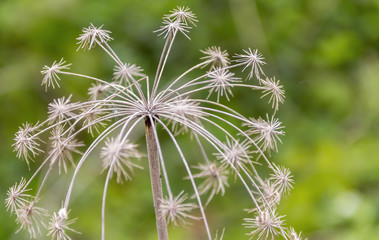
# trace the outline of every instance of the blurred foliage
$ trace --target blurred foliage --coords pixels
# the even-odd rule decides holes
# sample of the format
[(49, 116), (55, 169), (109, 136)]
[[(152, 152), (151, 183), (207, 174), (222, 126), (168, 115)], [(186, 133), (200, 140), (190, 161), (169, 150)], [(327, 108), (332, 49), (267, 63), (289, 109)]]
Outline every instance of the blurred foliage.
[[(155, 1), (109, 0), (1, 0), (0, 8), (0, 200), (5, 198), (7, 189), (22, 177), (29, 177), (41, 161), (37, 159), (30, 172), (24, 162), (16, 158), (11, 146), (14, 133), (22, 122), (36, 122), (45, 118), (48, 101), (73, 92), (76, 100), (85, 99), (90, 82), (65, 78), (60, 89), (49, 90), (46, 94), (40, 84), (41, 76), (39, 72), (41, 67), (63, 57), (73, 63), (72, 70), (109, 79), (114, 64), (98, 48), (87, 52), (76, 52), (76, 38), (83, 27), (92, 22), (112, 31), (112, 46), (123, 59), (141, 65), (147, 73), (153, 73), (164, 41), (151, 32), (159, 27), (162, 15), (178, 5), (188, 5), (199, 18), (198, 27), (191, 31), (192, 42), (182, 38), (176, 42), (168, 63), (167, 76), (174, 76), (198, 62), (199, 50), (215, 44), (236, 53), (242, 48), (259, 48), (266, 58), (266, 72), (280, 79), (286, 90), (286, 102), (277, 115), (286, 125), (286, 134), (278, 152), (271, 159), (290, 168), (295, 176), (296, 184), (291, 196), (283, 201), (280, 212), (288, 215), (285, 221), (311, 239), (352, 240), (360, 239), (371, 240), (379, 239), (379, 73), (379, 0), (256, 0)], [(145, 171), (137, 171), (133, 181), (117, 186), (113, 180), (108, 195), (106, 219), (107, 239), (156, 239), (154, 217), (147, 166), (144, 162)], [(74, 227), (83, 233), (73, 239), (100, 239), (100, 206), (104, 175), (98, 175), (99, 160), (95, 157), (79, 176), (72, 205), (72, 215), (79, 218)], [(250, 208), (248, 196), (238, 182), (228, 189), (224, 197), (217, 196), (206, 209), (212, 229), (227, 227), (224, 239), (244, 239), (247, 231), (241, 225), (242, 219), (248, 215), (240, 207)], [(67, 187), (70, 174), (51, 179), (46, 188), (42, 204), (53, 210), (59, 209)], [(256, 114), (261, 115), (270, 110), (269, 106), (263, 108), (258, 96), (242, 91), (236, 93), (232, 105), (246, 115)], [(18, 228), (5, 209), (4, 204), (0, 204), (0, 239), (29, 239), (22, 233), (13, 234)], [(187, 229), (169, 227), (171, 239), (201, 239), (204, 235), (200, 221), (196, 221)], [(184, 188), (191, 189), (183, 178), (183, 169), (180, 163), (174, 163), (169, 166), (170, 178), (179, 184), (173, 187), (176, 192)], [(168, 144), (164, 151), (173, 152), (174, 148)]]

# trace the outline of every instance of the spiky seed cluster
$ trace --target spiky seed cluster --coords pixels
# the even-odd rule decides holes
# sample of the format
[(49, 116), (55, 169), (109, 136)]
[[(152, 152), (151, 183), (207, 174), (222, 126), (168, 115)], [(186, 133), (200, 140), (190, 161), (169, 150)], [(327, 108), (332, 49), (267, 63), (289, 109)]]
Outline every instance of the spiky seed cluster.
[(262, 65), (263, 65), (267, 64), (263, 61), (264, 59), (263, 55), (256, 50), (258, 49), (252, 50), (249, 47), (248, 50), (243, 50), (244, 54), (236, 54), (235, 57), (235, 61), (241, 63), (245, 66), (243, 70), (250, 68), (250, 71), (248, 77), (250, 80), (255, 75), (258, 80), (261, 81), (261, 74), (265, 76), (264, 71), (263, 73)]
[(284, 222), (283, 219), (282, 221), (283, 216), (279, 216), (274, 212), (276, 211), (270, 211), (266, 209), (266, 210), (259, 212), (257, 217), (255, 218), (246, 218), (244, 219), (245, 223), (244, 224), (246, 228), (253, 228), (254, 230), (247, 234), (251, 236), (250, 239), (254, 239), (255, 235), (257, 240), (269, 239), (273, 239), (281, 233), (281, 228)]
[(274, 76), (273, 78), (269, 78), (263, 79), (261, 80), (263, 92), (263, 94), (262, 98), (266, 96), (270, 97), (269, 101), (272, 105), (272, 107), (275, 111), (276, 112), (279, 108), (279, 103), (283, 103), (284, 101), (284, 94), (285, 92), (282, 85), (278, 85), (280, 84), (280, 80), (276, 80)]
[(175, 197), (171, 195), (161, 200), (161, 204), (160, 208), (162, 213), (163, 213), (166, 218), (167, 222), (174, 224), (176, 226), (181, 225), (185, 225), (188, 223), (184, 220), (187, 218), (194, 219), (198, 219), (188, 213), (194, 209), (198, 207), (195, 204), (191, 203), (184, 203), (188, 197), (186, 193), (185, 195), (183, 190), (176, 196)]
[(48, 110), (49, 119), (49, 123), (57, 122), (61, 122), (66, 119), (71, 118), (76, 116), (76, 115), (73, 111), (77, 105), (77, 103), (71, 103), (71, 99), (72, 95), (71, 95), (67, 98), (64, 97), (56, 99), (51, 103), (49, 103)]
[(63, 72), (60, 70), (71, 69), (68, 67), (72, 64), (66, 64), (66, 61), (63, 60), (63, 57), (59, 62), (55, 61), (54, 62), (51, 67), (45, 65), (40, 73), (44, 75), (41, 85), (43, 85), (45, 86), (45, 90), (46, 92), (48, 87), (52, 87), (55, 88), (55, 86), (60, 87), (59, 82), (60, 78), (58, 74)]
[(204, 66), (211, 64), (211, 69), (216, 68), (223, 68), (227, 67), (230, 63), (229, 55), (227, 51), (225, 50), (221, 50), (221, 48), (220, 47), (212, 46), (210, 47), (209, 47), (204, 50), (199, 50), (206, 56), (199, 58), (204, 60), (206, 64)]
[(198, 173), (193, 175), (193, 178), (203, 179), (203, 182), (199, 186), (199, 194), (202, 195), (210, 192), (207, 200), (205, 205), (208, 205), (211, 200), (215, 194), (221, 193), (222, 197), (225, 193), (225, 187), (229, 186), (227, 181), (229, 172), (226, 164), (219, 165), (215, 162), (213, 163), (201, 164), (195, 168), (199, 169), (201, 171)]
[(247, 141), (240, 142), (237, 140), (232, 140), (228, 137), (226, 140), (224, 152), (220, 153), (215, 153), (216, 158), (220, 160), (222, 163), (226, 163), (234, 168), (238, 170), (239, 169), (250, 162), (250, 155), (253, 151), (249, 150), (251, 147), (250, 143)]
[(10, 210), (11, 213), (17, 213), (18, 209), (20, 209), (23, 205), (28, 204), (31, 199), (33, 199), (33, 196), (32, 196), (27, 193), (31, 189), (25, 189), (26, 185), (26, 181), (23, 177), (20, 182), (12, 186), (7, 192), (7, 197), (5, 201), (6, 207), (8, 212)]
[(77, 38), (79, 46), (77, 50), (81, 49), (85, 50), (89, 50), (94, 47), (98, 44), (101, 43), (105, 43), (111, 40), (113, 40), (109, 35), (111, 32), (107, 30), (102, 29), (103, 25), (99, 26), (101, 27), (96, 27), (91, 23), (89, 27), (87, 28), (83, 28), (83, 31), (81, 35)]
[(35, 239), (38, 237), (37, 236), (41, 235), (42, 229), (43, 228), (45, 228), (44, 219), (44, 217), (48, 216), (48, 212), (44, 209), (39, 207), (37, 207), (33, 204), (36, 202), (32, 202), (28, 203), (22, 204), (20, 208), (18, 209), (16, 214), (17, 216), (16, 222), (20, 225), (20, 227), (18, 231), (23, 230), (27, 230), (29, 233), (31, 238)]
[[(102, 149), (100, 155), (103, 160), (103, 170), (110, 168), (112, 172), (116, 173), (117, 177), (117, 182), (122, 184), (122, 176), (126, 180), (131, 180), (131, 177), (129, 173), (133, 173), (133, 167), (142, 168), (142, 167), (134, 163), (131, 159), (135, 158), (139, 159), (143, 156), (138, 152), (136, 144), (131, 143), (127, 140), (124, 141), (118, 137), (116, 138), (110, 138), (105, 141), (105, 145)], [(126, 171), (125, 166), (127, 169)]]
[(102, 84), (98, 84), (100, 83), (94, 84), (92, 82), (92, 88), (91, 86), (88, 90), (88, 95), (90, 95), (90, 100), (94, 100), (103, 99), (107, 96), (107, 93), (110, 89), (110, 85)]
[(64, 208), (63, 208), (59, 210), (58, 214), (54, 212), (52, 217), (51, 218), (47, 228), (48, 229), (48, 233), (47, 235), (53, 240), (70, 240), (72, 239), (68, 236), (67, 231), (78, 233), (79, 233), (70, 227), (74, 222), (75, 224), (76, 219), (68, 219), (68, 217), (69, 211), (68, 211)]
[[(44, 143), (41, 139), (47, 131), (52, 133), (46, 144), (49, 149), (42, 164), (28, 182), (23, 179), (9, 189), (6, 204), (8, 211), (16, 215), (16, 221), (22, 229), (28, 230), (32, 238), (37, 238), (42, 230), (47, 212), (36, 205), (46, 181), (53, 168), (58, 168), (59, 173), (69, 171), (70, 164), (75, 168), (61, 211), (52, 214), (48, 227), (48, 236), (54, 240), (71, 240), (69, 232), (78, 233), (70, 227), (76, 221), (67, 218), (71, 195), (78, 174), (84, 163), (95, 150), (101, 147), (102, 171), (107, 171), (103, 194), (102, 209), (102, 240), (105, 240), (105, 206), (107, 190), (111, 177), (115, 174), (118, 183), (130, 179), (134, 168), (142, 168), (134, 162), (144, 156), (137, 149), (138, 145), (129, 141), (130, 137), (143, 122), (151, 129), (156, 139), (151, 144), (156, 146), (160, 166), (167, 197), (159, 200), (156, 212), (164, 215), (168, 222), (178, 225), (186, 225), (186, 219), (203, 219), (208, 240), (213, 240), (204, 208), (216, 194), (224, 195), (228, 182), (228, 175), (232, 174), (241, 181), (252, 201), (255, 218), (246, 218), (244, 225), (251, 230), (249, 236), (267, 240), (282, 234), (285, 239), (300, 240), (300, 236), (291, 229), (284, 228), (284, 221), (276, 213), (277, 207), (282, 197), (288, 194), (293, 185), (293, 177), (288, 169), (271, 163), (264, 152), (278, 151), (277, 142), (284, 133), (282, 123), (274, 116), (284, 99), (284, 91), (278, 80), (266, 76), (263, 70), (264, 58), (257, 50), (243, 50), (243, 53), (234, 55), (234, 60), (230, 61), (228, 52), (219, 47), (213, 46), (200, 51), (204, 54), (200, 63), (190, 68), (167, 85), (161, 81), (173, 43), (179, 32), (189, 39), (189, 32), (198, 20), (188, 7), (178, 7), (163, 17), (163, 26), (156, 31), (165, 41), (161, 57), (153, 81), (143, 71), (141, 67), (121, 60), (109, 44), (111, 32), (90, 24), (78, 38), (78, 49), (89, 50), (96, 46), (102, 48), (116, 64), (113, 75), (113, 82), (68, 71), (71, 64), (67, 64), (63, 59), (43, 68), (42, 84), (45, 88), (59, 86), (60, 76), (65, 75), (95, 81), (88, 89), (89, 101), (71, 102), (72, 96), (59, 98), (48, 105), (48, 120), (34, 126), (27, 123), (20, 127), (15, 136), (13, 145), (18, 157), (25, 159), (28, 165), (30, 160), (42, 152), (41, 148)], [(160, 145), (158, 129), (165, 131), (177, 150), (192, 186), (197, 203), (186, 203), (187, 195), (182, 191), (176, 196), (172, 195), (165, 159), (166, 153)], [(258, 118), (247, 118), (221, 102), (221, 97), (231, 101), (232, 90), (242, 87), (261, 92), (261, 97), (267, 97), (275, 113), (266, 119)], [(188, 134), (195, 143), (191, 147), (192, 153), (191, 157), (196, 173), (193, 174), (177, 137), (179, 133)], [(256, 78), (258, 85), (240, 81), (233, 71), (238, 67), (243, 67), (242, 71), (249, 70), (248, 79)], [(255, 167), (256, 159), (263, 159), (262, 165), (267, 166), (273, 172), (268, 179), (263, 179)], [(29, 183), (44, 170), (46, 173), (34, 197), (28, 187)], [(84, 132), (89, 132), (94, 140), (86, 148), (79, 139)], [(207, 151), (209, 146), (214, 149), (214, 160), (208, 160)], [(198, 157), (193, 157), (197, 151), (201, 152), (205, 162), (196, 162)], [(190, 212), (196, 208), (201, 212), (201, 218), (194, 217)], [(198, 77), (189, 78), (198, 71), (203, 71)], [(216, 100), (209, 99), (212, 92), (217, 94)], [(80, 161), (76, 162), (75, 155), (81, 155)], [(162, 218), (157, 217), (157, 221), (162, 227)], [(202, 69), (206, 66), (210, 66), (207, 72)], [(201, 201), (203, 196), (207, 196), (206, 202)], [(208, 98), (201, 98), (208, 93)]]
[(15, 134), (14, 140), (15, 142), (12, 146), (14, 147), (14, 151), (18, 153), (15, 155), (19, 158), (24, 158), (29, 167), (29, 160), (32, 160), (31, 155), (34, 157), (40, 153), (43, 152), (40, 148), (40, 142), (39, 144), (40, 139), (35, 135), (34, 136), (35, 130), (36, 132), (38, 128), (38, 124), (37, 124), (33, 126), (32, 125), (28, 123), (24, 123)]
[(217, 94), (217, 102), (219, 102), (220, 98), (220, 97), (225, 96), (229, 102), (229, 99), (230, 101), (229, 95), (233, 96), (231, 89), (233, 87), (233, 83), (236, 83), (241, 82), (240, 78), (234, 77), (234, 73), (230, 72), (227, 69), (223, 68), (215, 68), (215, 69), (208, 72), (209, 84), (210, 88), (208, 96), (208, 99), (212, 92), (216, 92)]
[(242, 124), (249, 127), (248, 134), (255, 136), (255, 140), (257, 144), (260, 144), (262, 151), (269, 151), (273, 150), (278, 152), (277, 141), (281, 142), (280, 136), (284, 135), (286, 133), (282, 129), (285, 127), (280, 124), (282, 124), (278, 119), (273, 117), (272, 115), (271, 120), (267, 114), (266, 116), (267, 120), (265, 120), (260, 117), (258, 119), (250, 118), (250, 122)]
[(136, 64), (125, 63), (120, 66), (115, 66), (114, 71), (114, 80), (122, 82), (123, 81), (124, 81), (126, 86), (127, 86), (133, 83), (132, 78), (139, 77), (144, 77), (143, 70), (141, 67), (134, 65)]
[(49, 153), (51, 157), (51, 164), (58, 162), (59, 175), (63, 169), (67, 174), (67, 162), (71, 163), (72, 166), (75, 167), (74, 159), (73, 157), (73, 153), (82, 154), (79, 148), (85, 146), (83, 143), (77, 140), (71, 136), (65, 137), (65, 131), (66, 131), (62, 125), (58, 125), (51, 133), (50, 141), (51, 145)]

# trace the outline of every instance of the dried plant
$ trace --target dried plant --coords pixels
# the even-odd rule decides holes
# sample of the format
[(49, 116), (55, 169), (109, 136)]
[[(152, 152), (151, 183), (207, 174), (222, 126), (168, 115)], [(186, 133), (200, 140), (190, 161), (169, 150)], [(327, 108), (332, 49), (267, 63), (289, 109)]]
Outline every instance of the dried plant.
[[(138, 145), (130, 141), (131, 134), (141, 124), (145, 124), (146, 142), (158, 234), (160, 240), (168, 239), (166, 221), (183, 225), (190, 219), (201, 219), (204, 224), (207, 238), (213, 240), (204, 209), (216, 194), (224, 195), (228, 186), (228, 175), (234, 175), (234, 181), (240, 181), (251, 199), (252, 210), (247, 211), (255, 217), (245, 219), (245, 227), (254, 229), (247, 235), (261, 239), (272, 239), (280, 235), (285, 239), (300, 239), (293, 229), (285, 227), (283, 217), (277, 215), (277, 207), (282, 196), (289, 193), (294, 182), (290, 170), (270, 162), (266, 155), (278, 150), (277, 143), (284, 134), (282, 123), (274, 116), (284, 99), (284, 91), (278, 79), (267, 77), (263, 70), (264, 58), (256, 49), (248, 49), (230, 59), (227, 51), (214, 46), (201, 50), (204, 55), (200, 63), (190, 68), (172, 81), (162, 87), (162, 76), (175, 39), (181, 34), (189, 39), (189, 32), (198, 20), (188, 7), (178, 7), (163, 17), (163, 24), (156, 32), (165, 39), (162, 52), (153, 82), (138, 65), (123, 62), (109, 44), (111, 31), (90, 24), (78, 38), (78, 49), (89, 50), (96, 46), (102, 48), (115, 63), (114, 72), (109, 81), (69, 71), (69, 65), (63, 59), (43, 68), (42, 84), (46, 89), (60, 86), (61, 77), (67, 75), (94, 81), (88, 90), (89, 100), (80, 102), (72, 102), (72, 96), (59, 98), (48, 105), (48, 120), (32, 125), (26, 122), (15, 135), (14, 149), (18, 158), (24, 158), (28, 166), (32, 158), (43, 154), (42, 145), (47, 144), (46, 158), (27, 182), (24, 178), (9, 189), (6, 204), (9, 211), (16, 215), (20, 229), (27, 229), (31, 238), (38, 238), (43, 226), (47, 228), (48, 236), (57, 240), (66, 240), (78, 232), (71, 228), (76, 219), (68, 219), (71, 196), (78, 172), (95, 148), (101, 148), (100, 157), (103, 163), (99, 172), (107, 171), (102, 200), (101, 239), (105, 240), (105, 204), (110, 179), (115, 175), (118, 183), (131, 180), (134, 168), (142, 168), (137, 162), (146, 156), (138, 151)], [(46, 181), (53, 168), (58, 168), (59, 173), (66, 172), (70, 165), (75, 169), (62, 206), (58, 212), (53, 214), (48, 224), (45, 224), (46, 210), (36, 206)], [(245, 88), (261, 92), (261, 97), (268, 97), (268, 103), (272, 105), (274, 114), (266, 120), (258, 116), (247, 118), (220, 101), (231, 100), (234, 88)], [(194, 204), (183, 191), (175, 195), (171, 190), (163, 148), (159, 139), (160, 134), (167, 134), (176, 148), (193, 189)], [(201, 152), (204, 160), (191, 168), (177, 138), (180, 133), (190, 136), (196, 148)], [(38, 174), (45, 174), (34, 197), (28, 187)], [(272, 174), (265, 179), (259, 175), (256, 166), (258, 162), (271, 170)], [(92, 135), (93, 141), (87, 146), (77, 139), (79, 134), (86, 131)], [(231, 72), (239, 68), (248, 73), (245, 81)], [(198, 208), (202, 217), (196, 217), (190, 212)], [(50, 137), (43, 141), (42, 137), (44, 132), (50, 132)], [(75, 155), (81, 155), (80, 161), (75, 162)], [(166, 187), (162, 188), (161, 174)], [(202, 72), (198, 77), (192, 78), (197, 72)], [(250, 84), (255, 78), (257, 85)], [(212, 161), (207, 158), (214, 155)], [(210, 148), (213, 154), (207, 153)], [(202, 70), (208, 66), (208, 71)], [(205, 195), (206, 201), (201, 200)], [(216, 231), (214, 237), (218, 239)]]

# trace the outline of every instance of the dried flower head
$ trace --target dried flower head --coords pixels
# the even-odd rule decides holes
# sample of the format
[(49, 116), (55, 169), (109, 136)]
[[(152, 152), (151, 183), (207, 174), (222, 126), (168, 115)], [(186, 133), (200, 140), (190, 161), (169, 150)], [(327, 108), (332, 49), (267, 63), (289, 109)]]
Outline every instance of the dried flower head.
[(121, 82), (124, 81), (126, 86), (130, 85), (133, 82), (131, 78), (138, 77), (144, 77), (143, 70), (141, 67), (134, 65), (136, 64), (125, 63), (120, 66), (115, 66), (114, 71), (114, 79)]
[(213, 154), (223, 163), (226, 163), (233, 166), (233, 168), (237, 169), (238, 170), (239, 169), (250, 162), (250, 155), (253, 151), (249, 150), (251, 146), (249, 142), (247, 141), (240, 142), (237, 140), (232, 140), (228, 138), (227, 137), (224, 147), (225, 149), (223, 153), (217, 153)]
[(188, 198), (186, 193), (185, 195), (183, 190), (175, 197), (171, 195), (168, 197), (161, 200), (161, 210), (164, 215), (169, 223), (173, 223), (176, 227), (180, 224), (182, 225), (186, 225), (187, 223), (184, 218), (198, 219), (188, 213), (194, 209), (198, 207), (195, 204), (191, 203), (184, 203), (187, 198)]
[(232, 86), (233, 88), (233, 83), (235, 83), (240, 82), (240, 78), (234, 77), (234, 73), (230, 72), (226, 69), (222, 68), (215, 68), (215, 69), (208, 72), (209, 84), (210, 88), (208, 96), (208, 99), (212, 92), (216, 92), (217, 94), (217, 102), (219, 102), (220, 96), (225, 96), (229, 102), (230, 99), (228, 95), (234, 96), (231, 90)]
[(228, 52), (225, 50), (221, 50), (221, 48), (220, 47), (212, 46), (210, 47), (209, 47), (204, 50), (199, 50), (206, 56), (199, 58), (202, 59), (206, 62), (205, 63), (209, 62), (208, 64), (204, 65), (205, 66), (209, 65), (210, 62), (211, 64), (211, 69), (216, 68), (223, 68), (227, 67), (230, 63), (229, 56)]
[(47, 88), (51, 86), (54, 90), (56, 84), (59, 88), (60, 86), (58, 82), (60, 80), (59, 73), (62, 73), (61, 70), (68, 69), (71, 64), (64, 64), (66, 63), (62, 58), (59, 62), (55, 61), (54, 62), (51, 67), (45, 65), (40, 73), (44, 75), (41, 85), (45, 85), (45, 91), (47, 91)]
[(163, 25), (157, 30), (153, 32), (159, 32), (158, 36), (159, 36), (163, 35), (165, 39), (171, 39), (179, 32), (183, 34), (186, 38), (190, 39), (190, 38), (187, 34), (191, 28), (186, 24), (180, 21), (176, 20), (168, 19), (164, 19), (163, 21)]
[(274, 210), (270, 211), (266, 209), (266, 210), (257, 213), (257, 216), (254, 218), (246, 218), (244, 219), (245, 223), (244, 224), (246, 228), (253, 228), (254, 230), (247, 235), (251, 235), (250, 239), (252, 239), (256, 236), (257, 236), (257, 240), (275, 239), (276, 235), (277, 236), (283, 231), (282, 226), (284, 222), (283, 219), (282, 221), (283, 216), (277, 216), (277, 215)]
[(195, 26), (195, 22), (198, 22), (196, 15), (191, 11), (189, 7), (187, 7), (181, 6), (183, 7), (178, 7), (175, 9), (170, 11), (170, 14), (166, 14), (164, 18), (168, 19), (172, 19), (172, 20), (181, 22), (188, 26), (188, 24), (191, 24)]
[(110, 89), (110, 85), (103, 84), (97, 83), (99, 84), (93, 84), (92, 82), (92, 88), (91, 86), (88, 90), (88, 95), (90, 95), (90, 100), (94, 100), (103, 99), (106, 97), (107, 93)]
[(278, 166), (273, 163), (273, 174), (271, 174), (270, 180), (273, 181), (273, 184), (281, 194), (288, 194), (289, 192), (293, 187), (294, 180), (290, 170), (282, 166)]
[(18, 153), (15, 155), (19, 158), (23, 157), (29, 167), (29, 160), (32, 160), (30, 155), (31, 153), (34, 157), (43, 151), (39, 148), (41, 144), (37, 143), (41, 140), (34, 133), (38, 128), (38, 124), (32, 125), (28, 123), (24, 123), (15, 134), (14, 140), (15, 142), (12, 146), (14, 147), (14, 151)]
[(25, 205), (28, 205), (33, 198), (33, 196), (32, 196), (25, 192), (27, 192), (31, 190), (29, 189), (25, 189), (26, 185), (26, 181), (23, 177), (20, 182), (16, 184), (9, 188), (7, 192), (7, 197), (5, 201), (6, 207), (8, 212), (10, 209), (10, 213), (17, 213), (20, 208)]
[(17, 231), (23, 230), (27, 230), (29, 233), (31, 238), (35, 239), (42, 233), (41, 229), (45, 227), (44, 221), (44, 217), (48, 215), (47, 211), (44, 209), (35, 206), (35, 202), (34, 201), (32, 202), (23, 204), (17, 211), (17, 217), (16, 221), (20, 226), (19, 230)]
[(224, 164), (218, 165), (215, 163), (209, 163), (205, 164), (201, 164), (195, 168), (199, 169), (201, 171), (198, 173), (193, 175), (193, 179), (194, 178), (204, 179), (202, 183), (198, 186), (200, 196), (209, 192), (209, 196), (205, 204), (208, 205), (214, 195), (219, 193), (223, 196), (225, 192), (225, 187), (229, 186), (227, 182), (229, 172), (227, 169), (227, 165)]
[(256, 120), (254, 118), (250, 118), (250, 122), (242, 124), (249, 127), (248, 134), (257, 136), (255, 138), (256, 142), (261, 144), (261, 149), (264, 151), (269, 151), (271, 150), (278, 151), (277, 145), (277, 141), (281, 142), (280, 136), (284, 134), (283, 127), (278, 119), (273, 117), (272, 115), (271, 120), (266, 114), (267, 120), (265, 120), (260, 117)]
[(284, 94), (285, 92), (282, 85), (278, 85), (280, 84), (280, 80), (276, 81), (275, 77), (271, 78), (266, 78), (266, 80), (261, 79), (262, 86), (263, 92), (264, 95), (261, 97), (270, 96), (269, 103), (271, 103), (272, 107), (275, 111), (276, 112), (279, 108), (279, 103), (283, 103), (284, 101)]
[(52, 103), (49, 103), (48, 109), (48, 113), (49, 117), (48, 116), (49, 123), (58, 122), (60, 122), (66, 119), (74, 117), (76, 115), (73, 110), (75, 110), (77, 105), (77, 103), (71, 103), (71, 99), (72, 95), (71, 94), (68, 98), (62, 97), (63, 98), (54, 99)]
[(101, 27), (96, 27), (91, 23), (89, 27), (87, 28), (83, 28), (82, 34), (77, 38), (79, 46), (77, 50), (82, 49), (87, 50), (85, 49), (89, 50), (92, 48), (97, 44), (101, 43), (105, 43), (111, 40), (113, 40), (109, 35), (111, 32), (107, 30), (102, 29), (103, 25), (99, 26)]
[(243, 71), (248, 68), (250, 68), (250, 71), (248, 77), (250, 79), (255, 75), (258, 80), (261, 81), (261, 77), (260, 76), (261, 74), (265, 76), (265, 75), (261, 67), (261, 65), (265, 65), (264, 58), (262, 54), (257, 51), (259, 50), (256, 49), (252, 51), (249, 47), (248, 50), (244, 50), (242, 51), (246, 54), (236, 54), (235, 57), (235, 61), (245, 65)]
[[(111, 138), (106, 140), (105, 145), (102, 149), (100, 155), (103, 160), (103, 171), (110, 167), (115, 174), (116, 172), (117, 178), (117, 182), (122, 184), (122, 176), (127, 180), (131, 180), (131, 175), (127, 172), (133, 173), (133, 169), (134, 167), (142, 169), (142, 167), (136, 164), (131, 160), (134, 158), (140, 159), (142, 156), (137, 150), (137, 145), (129, 142), (128, 139), (124, 141), (118, 137), (115, 138)], [(124, 168), (127, 167), (128, 171)]]
[(71, 238), (67, 235), (67, 231), (78, 233), (80, 233), (74, 230), (70, 227), (68, 227), (74, 223), (75, 223), (76, 219), (68, 219), (68, 216), (69, 212), (65, 208), (61, 208), (58, 213), (58, 214), (54, 212), (52, 217), (51, 218), (47, 228), (49, 232), (48, 233), (47, 235), (53, 240), (71, 240)]
[[(256, 50), (243, 50), (243, 54), (237, 54), (235, 60), (230, 62), (228, 53), (218, 47), (209, 47), (202, 51), (205, 55), (198, 64), (191, 67), (167, 84), (163, 76), (178, 33), (189, 38), (189, 32), (198, 20), (188, 7), (179, 7), (164, 16), (162, 27), (155, 32), (164, 37), (164, 43), (156, 72), (151, 78), (143, 73), (141, 67), (121, 60), (109, 44), (111, 31), (90, 24), (78, 37), (78, 49), (89, 50), (96, 46), (100, 47), (115, 63), (113, 76), (103, 79), (69, 71), (70, 65), (61, 60), (43, 68), (44, 78), (42, 82), (45, 88), (59, 86), (60, 76), (64, 75), (95, 82), (88, 88), (89, 100), (78, 102), (71, 102), (71, 96), (59, 98), (50, 103), (48, 109), (48, 118), (37, 125), (24, 124), (16, 134), (13, 145), (18, 157), (24, 157), (28, 165), (31, 156), (38, 155), (44, 142), (40, 140), (48, 131), (52, 133), (46, 144), (49, 151), (41, 165), (27, 182), (23, 180), (9, 189), (6, 201), (7, 208), (17, 216), (17, 222), (35, 238), (40, 233), (46, 211), (35, 206), (53, 169), (67, 171), (69, 163), (75, 168), (60, 212), (52, 214), (48, 228), (48, 236), (54, 240), (71, 240), (69, 233), (74, 231), (70, 226), (76, 221), (67, 219), (72, 193), (80, 171), (88, 159), (100, 148), (102, 167), (99, 172), (107, 170), (103, 192), (101, 211), (101, 239), (105, 240), (105, 215), (107, 191), (114, 173), (118, 184), (124, 180), (131, 180), (134, 168), (141, 168), (135, 161), (145, 156), (137, 150), (138, 145), (131, 142), (131, 137), (140, 132), (141, 124), (145, 126), (146, 143), (155, 210), (158, 236), (159, 240), (168, 239), (166, 220), (175, 225), (185, 225), (188, 219), (202, 219), (207, 238), (213, 240), (204, 205), (208, 204), (215, 194), (224, 195), (229, 173), (241, 182), (254, 206), (255, 219), (246, 218), (244, 226), (255, 229), (248, 234), (265, 240), (280, 235), (286, 239), (290, 236), (295, 236), (282, 228), (283, 220), (275, 213), (281, 195), (288, 192), (293, 183), (289, 170), (275, 165), (265, 155), (264, 151), (277, 150), (277, 142), (284, 133), (282, 123), (276, 118), (267, 116), (267, 120), (246, 117), (218, 100), (224, 96), (230, 101), (237, 88), (243, 88), (253, 90), (262, 97), (269, 96), (269, 102), (276, 112), (279, 106), (284, 100), (284, 89), (275, 78), (267, 78), (263, 71), (264, 57)], [(163, 148), (160, 137), (163, 132), (179, 155), (176, 159), (180, 161), (191, 185), (196, 203), (186, 203), (187, 195), (182, 191), (176, 197), (172, 193), (169, 180), (169, 173), (166, 168), (167, 156), (176, 154)], [(265, 162), (261, 164), (273, 172), (269, 179), (263, 180), (253, 162), (253, 153), (258, 153)], [(188, 133), (193, 144), (186, 143), (191, 153), (201, 152), (202, 158), (190, 154), (191, 164), (197, 165), (194, 175), (181, 142), (185, 136), (176, 136), (180, 133)], [(240, 66), (249, 70), (248, 78), (256, 77), (259, 81), (259, 86), (248, 82), (242, 83), (235, 70)], [(28, 184), (39, 175), (44, 175), (35, 197), (28, 194)], [(85, 141), (90, 143), (85, 147), (79, 139), (87, 132), (91, 133)], [(213, 152), (218, 161), (212, 163), (207, 157), (208, 151)], [(199, 208), (201, 218), (194, 217), (189, 211)], [(209, 98), (212, 93), (217, 93), (217, 100)], [(80, 159), (76, 162), (75, 154), (80, 155)], [(207, 201), (201, 200), (207, 193)], [(210, 65), (207, 73), (203, 68)], [(99, 133), (93, 135), (93, 129)], [(242, 126), (248, 127), (246, 132)]]
[(51, 147), (49, 153), (51, 157), (51, 164), (58, 162), (59, 175), (61, 173), (62, 167), (66, 174), (67, 172), (67, 162), (70, 162), (75, 169), (74, 159), (72, 153), (83, 154), (77, 149), (84, 146), (84, 144), (77, 140), (72, 136), (64, 137), (66, 131), (62, 125), (58, 125), (51, 133), (50, 141), (51, 143)]

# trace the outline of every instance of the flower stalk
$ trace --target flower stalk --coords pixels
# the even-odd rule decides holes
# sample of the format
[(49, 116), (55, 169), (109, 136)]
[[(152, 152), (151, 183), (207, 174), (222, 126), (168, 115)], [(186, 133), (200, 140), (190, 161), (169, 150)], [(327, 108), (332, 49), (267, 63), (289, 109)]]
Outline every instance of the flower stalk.
[(160, 171), (158, 150), (157, 147), (157, 143), (154, 132), (153, 126), (151, 122), (151, 119), (147, 117), (145, 120), (145, 128), (146, 140), (148, 156), (149, 165), (152, 190), (153, 199), (155, 211), (157, 231), (159, 240), (168, 240), (167, 227), (165, 218), (164, 214), (161, 210), (161, 202), (163, 198), (162, 189), (162, 184)]

